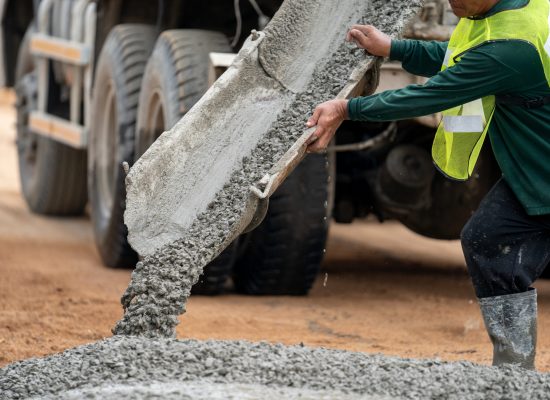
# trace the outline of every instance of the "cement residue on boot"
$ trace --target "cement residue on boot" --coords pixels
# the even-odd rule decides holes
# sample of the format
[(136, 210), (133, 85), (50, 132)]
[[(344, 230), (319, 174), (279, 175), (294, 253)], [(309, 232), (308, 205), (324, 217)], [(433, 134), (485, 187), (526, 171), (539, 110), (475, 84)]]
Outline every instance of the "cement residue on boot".
[[(44, 358), (21, 361), (0, 369), (0, 393), (3, 400), (34, 398), (47, 399), (97, 398), (105, 399), (139, 399), (150, 395), (165, 398), (183, 398), (196, 387), (204, 386), (204, 393), (212, 393), (211, 398), (232, 398), (247, 398), (239, 395), (240, 385), (245, 394), (251, 386), (266, 386), (266, 395), (279, 392), (281, 398), (301, 398), (294, 394), (322, 394), (333, 394), (333, 398), (358, 398), (425, 399), (461, 400), (466, 399), (547, 399), (550, 392), (550, 375), (509, 367), (500, 368), (480, 366), (465, 362), (449, 363), (432, 360), (412, 360), (336, 350), (235, 341), (183, 341), (171, 339), (151, 339), (120, 336), (68, 350), (62, 353)], [(233, 390), (219, 394), (219, 390)]]
[[(316, 105), (333, 98), (344, 88), (354, 68), (367, 57), (363, 51), (351, 50), (342, 37), (342, 42), (335, 53), (328, 56), (324, 64), (317, 67), (307, 87), (295, 95), (291, 105), (279, 115), (268, 131), (261, 139), (251, 154), (243, 159), (241, 168), (234, 171), (229, 180), (218, 193), (206, 211), (199, 214), (182, 238), (162, 247), (154, 253), (145, 257), (138, 265), (132, 275), (131, 281), (122, 298), (124, 316), (113, 329), (114, 334), (139, 335), (150, 337), (174, 337), (179, 314), (183, 313), (192, 287), (198, 280), (203, 268), (217, 256), (238, 234), (237, 227), (248, 200), (250, 187), (263, 177), (304, 132), (307, 116), (311, 115)], [(408, 2), (406, 7), (400, 3), (376, 0), (371, 2), (372, 16), (363, 16), (359, 22), (369, 22), (395, 37), (400, 33), (404, 22), (419, 5), (418, 1)]]

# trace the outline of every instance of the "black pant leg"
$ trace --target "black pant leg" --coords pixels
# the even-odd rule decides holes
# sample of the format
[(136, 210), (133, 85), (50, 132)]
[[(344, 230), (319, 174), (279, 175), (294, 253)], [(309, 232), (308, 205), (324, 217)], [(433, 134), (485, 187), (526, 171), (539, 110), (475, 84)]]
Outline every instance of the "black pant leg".
[(542, 216), (529, 216), (524, 209), (504, 179), (501, 179), (486, 196), (475, 213), (468, 222), (462, 231), (461, 240), (466, 262), (478, 297), (482, 298), (524, 292), (539, 277), (550, 262), (550, 215)]

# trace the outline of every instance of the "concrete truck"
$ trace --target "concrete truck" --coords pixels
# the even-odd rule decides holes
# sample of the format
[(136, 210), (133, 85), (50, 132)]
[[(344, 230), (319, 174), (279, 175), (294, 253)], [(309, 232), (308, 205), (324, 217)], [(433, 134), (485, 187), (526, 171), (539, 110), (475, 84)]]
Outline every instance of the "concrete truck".
[[(211, 0), (207, 2), (192, 0), (0, 0), (2, 27), (0, 31), (0, 78), (2, 85), (16, 88), (17, 145), (22, 193), (32, 213), (67, 216), (89, 213), (99, 254), (107, 267), (133, 267), (139, 257), (128, 244), (123, 215), (125, 207), (124, 162), (133, 164), (164, 130), (168, 130), (194, 105), (230, 64), (252, 28), (261, 30), (281, 5), (281, 0)], [(309, 155), (272, 197), (265, 221), (254, 231), (242, 236), (209, 265), (194, 292), (206, 294), (220, 293), (230, 276), (237, 291), (246, 294), (300, 295), (308, 292), (318, 272), (323, 257), (330, 219), (343, 224), (372, 214), (381, 221), (395, 218), (417, 233), (439, 239), (457, 239), (463, 225), (500, 173), (489, 150), (485, 149), (473, 178), (466, 182), (451, 182), (435, 172), (429, 151), (439, 118), (434, 115), (411, 120), (383, 123), (344, 123), (327, 155)], [(405, 32), (407, 37), (446, 40), (457, 21), (444, 0), (429, 1)], [(370, 73), (365, 82), (365, 94), (379, 81), (378, 91), (423, 82), (423, 78), (407, 74), (398, 63), (389, 63)]]

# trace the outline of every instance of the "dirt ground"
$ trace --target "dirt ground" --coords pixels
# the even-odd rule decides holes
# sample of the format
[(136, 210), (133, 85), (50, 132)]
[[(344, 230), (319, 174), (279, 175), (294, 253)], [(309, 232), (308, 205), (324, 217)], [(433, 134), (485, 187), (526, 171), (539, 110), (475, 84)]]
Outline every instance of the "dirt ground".
[[(216, 297), (192, 297), (178, 329), (178, 338), (240, 339), (310, 345), (419, 358), (437, 357), (446, 360), (466, 360), (488, 364), (491, 357), (491, 348), (464, 265), (459, 243), (429, 240), (416, 235), (396, 223), (357, 222), (352, 225), (333, 225), (322, 272), (309, 297), (251, 297), (229, 294)], [(108, 270), (102, 265), (94, 247), (90, 225), (87, 217), (67, 219), (41, 217), (29, 213), (19, 193), (15, 147), (13, 94), (3, 92), (0, 96), (0, 366), (20, 359), (54, 353), (110, 335), (110, 329), (122, 314), (119, 299), (129, 280), (130, 270)], [(550, 372), (550, 280), (538, 283), (540, 304), (538, 369)]]

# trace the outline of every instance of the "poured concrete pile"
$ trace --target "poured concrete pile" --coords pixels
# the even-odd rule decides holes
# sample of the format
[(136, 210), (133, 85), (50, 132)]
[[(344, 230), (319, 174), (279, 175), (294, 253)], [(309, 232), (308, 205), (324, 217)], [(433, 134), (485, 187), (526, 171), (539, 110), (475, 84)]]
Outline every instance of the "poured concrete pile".
[(316, 105), (337, 96), (348, 97), (364, 75), (374, 64), (374, 59), (343, 41), (347, 31), (353, 23), (370, 23), (393, 36), (399, 35), (405, 23), (419, 7), (420, 0), (387, 1), (383, 0), (349, 0), (336, 2), (327, 0), (287, 0), (266, 28), (264, 36), (250, 38), (235, 63), (203, 98), (171, 131), (164, 133), (134, 166), (127, 177), (127, 206), (125, 221), (128, 227), (130, 243), (143, 258), (134, 271), (131, 282), (122, 299), (125, 314), (112, 331), (116, 334), (168, 337), (174, 336), (179, 314), (183, 313), (192, 285), (197, 282), (204, 267), (249, 226), (259, 205), (259, 199), (251, 194), (250, 187), (256, 185), (304, 134), (306, 121)]
[(467, 363), (445, 363), (437, 361), (417, 361), (333, 350), (259, 343), (211, 341), (180, 341), (176, 340), (114, 337), (97, 343), (68, 350), (61, 354), (41, 359), (33, 359), (13, 364), (0, 370), (0, 398), (5, 399), (39, 398), (44, 399), (121, 399), (152, 398), (175, 399), (358, 399), (445, 399), (449, 400), (478, 399), (547, 399), (550, 392), (550, 376), (520, 369), (483, 367)]

